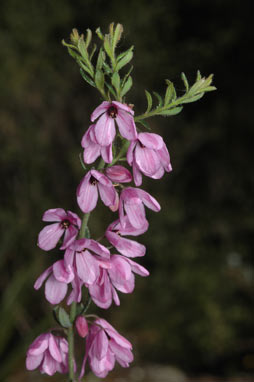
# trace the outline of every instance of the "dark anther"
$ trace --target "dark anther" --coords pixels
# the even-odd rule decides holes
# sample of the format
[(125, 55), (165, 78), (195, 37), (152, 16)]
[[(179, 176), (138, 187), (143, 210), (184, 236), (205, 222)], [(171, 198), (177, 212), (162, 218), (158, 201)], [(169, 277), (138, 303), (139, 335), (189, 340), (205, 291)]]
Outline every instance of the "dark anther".
[(89, 183), (95, 186), (97, 183), (98, 182), (97, 179), (92, 176), (91, 177), (89, 182), (91, 182)]
[(66, 219), (67, 220), (63, 220), (61, 223), (61, 227), (65, 229), (69, 227), (70, 225), (70, 221)]
[(114, 106), (110, 106), (107, 111), (108, 115), (113, 118), (116, 118), (117, 114), (117, 108)]

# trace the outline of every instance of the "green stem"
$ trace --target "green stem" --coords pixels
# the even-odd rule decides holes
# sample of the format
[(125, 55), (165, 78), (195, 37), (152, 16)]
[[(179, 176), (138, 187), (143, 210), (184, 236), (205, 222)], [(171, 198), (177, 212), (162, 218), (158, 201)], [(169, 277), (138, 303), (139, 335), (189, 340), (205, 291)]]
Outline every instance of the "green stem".
[(70, 321), (72, 322), (72, 326), (68, 328), (68, 343), (69, 349), (68, 354), (69, 374), (69, 381), (71, 382), (75, 382), (74, 362), (74, 326), (73, 324), (75, 320), (76, 314), (76, 302), (73, 302), (71, 306), (70, 315)]
[(85, 213), (83, 216), (83, 218), (82, 223), (79, 235), (80, 240), (82, 238), (85, 238), (86, 234), (86, 230), (88, 225), (88, 221), (90, 216), (90, 211), (89, 213)]
[(113, 166), (116, 163), (121, 159), (122, 159), (122, 158), (126, 153), (130, 144), (130, 142), (126, 140), (120, 150), (118, 154), (108, 166), (109, 167)]

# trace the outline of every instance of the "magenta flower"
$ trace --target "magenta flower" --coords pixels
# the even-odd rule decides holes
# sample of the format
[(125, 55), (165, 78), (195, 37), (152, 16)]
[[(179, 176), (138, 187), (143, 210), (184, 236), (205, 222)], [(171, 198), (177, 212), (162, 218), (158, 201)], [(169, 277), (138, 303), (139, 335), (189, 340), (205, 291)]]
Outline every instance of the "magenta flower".
[(45, 285), (45, 296), (47, 300), (52, 304), (57, 304), (61, 302), (65, 297), (67, 293), (68, 289), (68, 284), (73, 281), (74, 281), (75, 275), (73, 268), (69, 265), (65, 266), (64, 260), (59, 260), (52, 265), (43, 272), (35, 282), (34, 287), (37, 291), (42, 285), (47, 278)]
[(94, 131), (95, 125), (91, 125), (88, 129), (84, 135), (82, 139), (81, 144), (84, 149), (83, 157), (84, 161), (84, 163), (90, 164), (94, 162), (100, 155), (106, 163), (111, 163), (113, 159), (112, 152), (112, 143), (106, 146), (102, 146), (97, 142)]
[[(144, 224), (142, 231), (140, 228), (139, 230), (132, 227), (128, 221), (127, 223), (125, 218), (125, 228), (121, 227), (119, 219), (110, 224), (106, 231), (105, 236), (112, 245), (123, 255), (129, 257), (137, 257), (144, 256), (146, 251), (145, 246), (135, 241), (121, 237), (127, 235), (138, 235), (146, 231), (148, 227), (148, 223), (146, 226)], [(131, 226), (131, 231), (130, 229)]]
[(110, 257), (110, 253), (108, 249), (94, 240), (90, 239), (79, 239), (73, 243), (70, 247), (66, 249), (64, 257), (65, 266), (68, 268), (74, 269), (74, 271), (78, 276), (87, 286), (95, 283), (100, 273), (100, 267), (107, 267), (109, 266), (107, 261)]
[(122, 336), (105, 320), (98, 318), (91, 326), (86, 341), (86, 352), (80, 376), (80, 381), (84, 374), (86, 361), (88, 359), (91, 369), (96, 376), (100, 378), (105, 378), (109, 372), (114, 368), (116, 360), (122, 367), (129, 367), (129, 363), (133, 361), (132, 346), (130, 342)]
[(111, 210), (116, 211), (118, 208), (118, 195), (110, 179), (100, 172), (96, 170), (90, 170), (81, 181), (78, 187), (77, 192), (77, 201), (79, 206), (84, 213), (87, 213), (91, 211), (96, 207), (98, 199), (98, 192), (100, 195), (101, 199), (105, 205), (109, 207)]
[(81, 221), (79, 217), (74, 213), (70, 211), (65, 212), (62, 208), (48, 209), (44, 214), (42, 220), (48, 222), (57, 222), (52, 224), (48, 225), (41, 230), (38, 237), (38, 245), (42, 250), (48, 251), (54, 248), (57, 244), (62, 235), (64, 234), (64, 237), (62, 245), (59, 249), (66, 249), (75, 239), (81, 226)]
[(109, 146), (113, 142), (116, 132), (115, 126), (115, 122), (118, 124), (119, 131), (122, 136), (128, 140), (133, 140), (137, 138), (137, 133), (135, 124), (133, 116), (134, 112), (130, 107), (125, 104), (115, 101), (109, 102), (105, 101), (93, 111), (91, 117), (91, 121), (94, 122), (98, 118), (94, 129), (96, 141), (102, 146)]
[(142, 173), (147, 176), (155, 179), (159, 179), (163, 176), (165, 171), (168, 172), (172, 171), (172, 167), (170, 161), (170, 157), (166, 146), (161, 136), (153, 133), (139, 133), (136, 141), (132, 141), (128, 149), (127, 156), (127, 160), (130, 166), (133, 166), (133, 171), (134, 181), (136, 186), (140, 186), (142, 183)]
[(30, 346), (27, 352), (26, 363), (26, 368), (29, 370), (34, 370), (38, 367), (41, 373), (45, 373), (51, 376), (57, 372), (64, 373), (68, 373), (68, 343), (65, 338), (56, 336), (50, 333), (44, 333), (37, 337), (34, 341)]
[(138, 274), (144, 277), (149, 275), (149, 272), (142, 266), (129, 259), (124, 257), (120, 255), (112, 255), (109, 262), (110, 267), (107, 269), (100, 268), (100, 275), (96, 282), (96, 283), (89, 285), (89, 292), (91, 297), (95, 304), (102, 308), (107, 309), (112, 303), (113, 300), (116, 305), (120, 305), (120, 301), (116, 290), (117, 290), (123, 293), (132, 293), (135, 286), (135, 282), (134, 273)]
[[(119, 217), (121, 225), (124, 229), (126, 224), (126, 220), (125, 216), (127, 216), (129, 222), (133, 227), (137, 229), (141, 229), (149, 224), (146, 219), (144, 205), (150, 209), (157, 212), (160, 211), (161, 208), (158, 202), (150, 194), (145, 191), (141, 189), (137, 188), (128, 187), (121, 192), (119, 204)], [(123, 215), (125, 211), (126, 215)]]

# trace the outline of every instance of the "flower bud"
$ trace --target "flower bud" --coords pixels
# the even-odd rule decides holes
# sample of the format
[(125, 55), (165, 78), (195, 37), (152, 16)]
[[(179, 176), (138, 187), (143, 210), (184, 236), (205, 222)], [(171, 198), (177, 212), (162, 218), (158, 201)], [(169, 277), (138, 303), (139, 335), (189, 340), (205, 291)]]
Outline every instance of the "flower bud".
[(88, 333), (88, 325), (86, 319), (82, 316), (78, 316), (75, 322), (75, 324), (77, 331), (80, 336), (80, 337), (85, 338)]

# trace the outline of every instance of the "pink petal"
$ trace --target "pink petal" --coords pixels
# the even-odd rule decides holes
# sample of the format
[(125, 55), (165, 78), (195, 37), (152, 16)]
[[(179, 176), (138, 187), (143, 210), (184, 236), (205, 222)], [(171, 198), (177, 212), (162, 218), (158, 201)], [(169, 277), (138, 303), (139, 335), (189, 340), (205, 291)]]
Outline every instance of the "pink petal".
[(100, 156), (101, 148), (99, 145), (92, 142), (85, 148), (83, 155), (83, 157), (84, 163), (89, 164), (93, 163), (96, 159)]
[(89, 285), (89, 292), (90, 294), (92, 299), (96, 305), (104, 309), (106, 309), (111, 305), (112, 301), (112, 296), (111, 285), (107, 274), (105, 270), (101, 270), (100, 278), (98, 279), (97, 283), (93, 284), (94, 285)]
[(81, 182), (78, 187), (77, 192), (77, 201), (79, 206), (84, 213), (87, 213), (93, 210), (96, 206), (98, 198), (98, 194), (97, 185), (95, 184), (91, 184), (90, 181), (91, 176), (91, 172), (88, 172), (86, 176), (81, 180)]
[(45, 270), (39, 277), (35, 282), (34, 285), (34, 289), (38, 290), (42, 285), (43, 283), (52, 271), (53, 270), (53, 266), (51, 266)]
[(81, 226), (81, 220), (77, 214), (72, 212), (73, 211), (68, 210), (67, 213), (67, 217), (71, 224), (76, 225), (79, 229)]
[(101, 184), (105, 186), (111, 187), (113, 186), (111, 180), (101, 172), (96, 170), (91, 170), (91, 175)]
[(120, 165), (114, 165), (116, 166), (108, 167), (105, 172), (108, 177), (109, 177), (111, 181), (118, 183), (124, 183), (131, 182), (132, 180), (131, 172), (124, 167)]
[(140, 171), (144, 173), (147, 176), (151, 176), (158, 171), (158, 170), (161, 166), (161, 164), (156, 152), (153, 150), (143, 147), (142, 147), (138, 144), (135, 149), (135, 161)]
[(66, 213), (64, 209), (60, 208), (56, 208), (54, 209), (50, 209), (46, 211), (45, 212), (42, 218), (43, 221), (55, 222), (60, 221), (66, 218)]
[(111, 144), (107, 146), (102, 146), (101, 149), (101, 155), (103, 159), (106, 163), (111, 163), (113, 159), (112, 148), (112, 144)]
[(48, 225), (41, 230), (38, 237), (38, 246), (42, 249), (46, 251), (48, 251), (54, 248), (57, 244), (59, 240), (64, 232), (64, 230), (59, 223), (56, 223)]
[(98, 276), (99, 272), (99, 267), (97, 262), (95, 258), (87, 251), (79, 253), (76, 252), (76, 264), (78, 276), (80, 277), (83, 282), (90, 285), (94, 283)]
[(158, 155), (163, 166), (165, 170), (165, 171), (169, 172), (172, 171), (172, 166), (171, 166), (169, 153), (165, 144), (164, 142), (162, 149), (158, 150)]
[(61, 250), (65, 249), (70, 246), (70, 245), (75, 239), (78, 234), (78, 232), (77, 228), (72, 225), (69, 226), (69, 227), (65, 229), (65, 231), (63, 243), (61, 247), (60, 248)]
[(68, 268), (73, 266), (74, 255), (75, 251), (71, 248), (67, 248), (65, 252), (64, 257), (65, 266)]
[(145, 212), (144, 206), (139, 198), (133, 198), (124, 202), (124, 207), (127, 215), (130, 222), (135, 228), (139, 228), (143, 227), (146, 221)]
[(101, 318), (100, 318), (95, 321), (95, 323), (96, 323), (103, 327), (106, 332), (109, 336), (109, 337), (113, 338), (116, 343), (122, 347), (132, 349), (132, 346), (130, 342), (116, 331), (113, 326), (112, 326), (105, 320)]
[(48, 350), (47, 352), (46, 350), (43, 362), (40, 369), (43, 372), (51, 376), (56, 373), (57, 367), (57, 363), (51, 356)]
[(91, 121), (94, 122), (102, 113), (106, 112), (108, 108), (109, 108), (111, 104), (109, 102), (105, 101), (103, 102), (95, 109), (91, 115)]
[(80, 337), (85, 338), (87, 335), (89, 331), (87, 320), (82, 316), (78, 316), (75, 322), (75, 326), (77, 331), (80, 336)]
[(114, 189), (113, 185), (109, 187), (107, 186), (105, 186), (100, 183), (98, 183), (98, 188), (100, 195), (100, 197), (103, 202), (106, 206), (114, 206), (116, 201), (117, 195), (115, 188)]
[(26, 369), (32, 371), (30, 370), (35, 370), (41, 363), (43, 359), (44, 355), (44, 353), (42, 353), (36, 356), (28, 355), (27, 354), (26, 361)]
[(163, 166), (161, 166), (156, 173), (155, 173), (150, 177), (153, 179), (158, 179), (162, 178), (162, 175), (163, 177), (165, 171), (164, 170)]
[(140, 186), (142, 183), (142, 174), (139, 169), (137, 165), (135, 159), (133, 162), (133, 174), (134, 182), (136, 186)]
[(27, 350), (27, 355), (32, 356), (38, 356), (45, 352), (45, 351), (48, 347), (49, 339), (49, 335), (48, 333), (44, 333), (37, 337), (29, 347), (28, 352)]
[(62, 283), (70, 283), (74, 278), (74, 274), (71, 267), (70, 266), (66, 268), (64, 260), (60, 260), (56, 262), (55, 262), (53, 266), (53, 273), (56, 280)]
[(72, 282), (72, 288), (73, 288), (68, 298), (67, 299), (67, 305), (70, 305), (73, 301), (78, 302), (80, 302), (82, 297), (81, 294), (82, 282), (79, 278), (79, 277), (75, 275), (75, 277), (73, 281)]
[(45, 287), (45, 296), (48, 301), (52, 304), (57, 304), (61, 302), (64, 298), (66, 295), (68, 287), (66, 283), (58, 282), (52, 274), (46, 282)]
[(124, 367), (128, 367), (129, 366), (128, 364), (133, 361), (134, 358), (132, 353), (130, 349), (125, 348), (116, 343), (112, 338), (109, 342), (109, 346), (111, 350), (115, 355), (118, 362), (124, 361), (125, 365)]
[(127, 152), (127, 161), (130, 166), (132, 165), (133, 159), (133, 152), (135, 147), (137, 143), (137, 140), (133, 140), (135, 141), (131, 141), (130, 145)]
[(50, 355), (54, 358), (54, 360), (58, 362), (62, 362), (62, 358), (58, 345), (57, 345), (55, 337), (51, 334), (49, 334), (49, 351)]
[(114, 119), (109, 116), (105, 113), (98, 120), (95, 126), (95, 136), (97, 141), (99, 145), (103, 146), (107, 146), (111, 144), (113, 141), (115, 137), (116, 132), (115, 127)]
[(164, 143), (162, 138), (160, 135), (152, 133), (141, 133), (138, 135), (138, 139), (142, 144), (142, 145), (150, 149), (153, 149), (158, 150), (162, 148)]
[(114, 287), (112, 285), (112, 295), (114, 303), (118, 306), (120, 305), (120, 300), (118, 295)]
[(155, 198), (150, 195), (150, 194), (145, 191), (141, 189), (136, 189), (140, 198), (141, 198), (144, 204), (150, 209), (157, 212), (160, 211), (161, 208), (159, 204)]
[(137, 133), (135, 123), (133, 118), (130, 114), (125, 111), (119, 110), (116, 119), (117, 124), (121, 135), (128, 140), (135, 140), (137, 137)]
[(99, 255), (105, 258), (109, 259), (110, 257), (110, 251), (104, 246), (96, 241), (91, 239), (87, 239), (86, 242), (86, 248), (87, 248)]
[(149, 273), (147, 269), (135, 262), (127, 258), (126, 257), (126, 261), (128, 261), (130, 265), (133, 272), (137, 274), (139, 274), (139, 275), (144, 277), (149, 276)]
[(116, 106), (117, 110), (120, 111), (117, 109), (120, 109), (130, 113), (133, 115), (134, 115), (134, 112), (132, 108), (125, 104), (119, 103), (121, 102), (114, 101), (113, 100), (112, 105)]
[(93, 341), (91, 346), (89, 350), (89, 356), (97, 358), (99, 360), (101, 360), (106, 356), (108, 348), (108, 339), (104, 330), (99, 330)]

